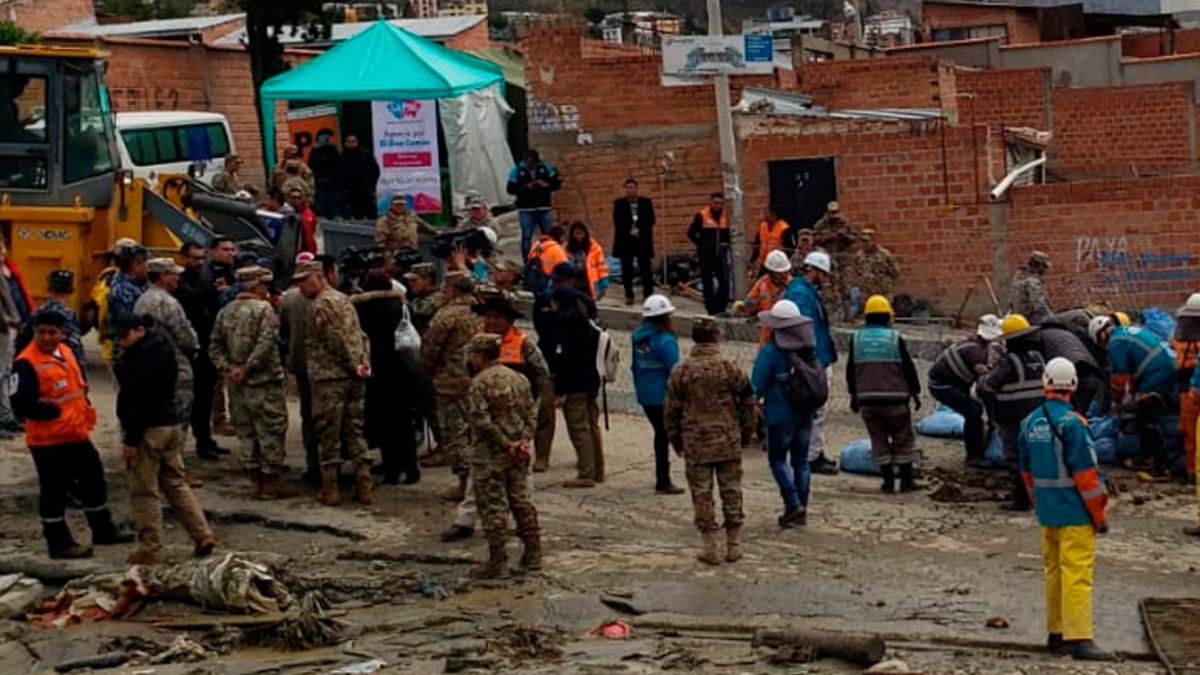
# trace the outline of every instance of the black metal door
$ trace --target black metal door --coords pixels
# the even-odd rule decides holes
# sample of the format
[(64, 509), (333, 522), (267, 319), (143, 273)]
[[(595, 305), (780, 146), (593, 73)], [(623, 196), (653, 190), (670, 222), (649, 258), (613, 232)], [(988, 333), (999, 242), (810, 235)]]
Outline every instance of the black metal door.
[(825, 213), (828, 202), (837, 200), (837, 192), (834, 157), (771, 161), (768, 166), (770, 198), (779, 210), (779, 216), (796, 228), (811, 228)]

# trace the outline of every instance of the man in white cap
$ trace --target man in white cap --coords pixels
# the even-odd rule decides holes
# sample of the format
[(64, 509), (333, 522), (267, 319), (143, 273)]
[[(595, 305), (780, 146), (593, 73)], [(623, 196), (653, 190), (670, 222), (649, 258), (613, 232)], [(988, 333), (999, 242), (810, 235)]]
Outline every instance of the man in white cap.
[[(832, 339), (826, 306), (821, 296), (821, 291), (829, 286), (832, 272), (832, 264), (829, 254), (815, 250), (806, 256), (801, 275), (793, 279), (789, 285), (785, 297), (796, 305), (802, 315), (812, 319), (815, 338), (815, 354), (818, 361), (829, 371), (838, 358)], [(824, 425), (827, 409), (824, 405), (816, 412), (808, 454), (813, 472), (832, 476), (837, 473), (836, 463), (824, 456), (825, 440)]]
[(985, 314), (979, 318), (976, 331), (973, 335), (946, 348), (937, 358), (928, 375), (928, 388), (934, 399), (963, 416), (964, 420), (964, 441), (967, 465), (983, 469), (989, 466), (985, 456), (986, 441), (983, 417), (984, 409), (980, 401), (972, 396), (972, 389), (980, 377), (988, 372), (994, 363), (992, 343), (999, 338), (1002, 332), (1000, 319), (995, 314)]

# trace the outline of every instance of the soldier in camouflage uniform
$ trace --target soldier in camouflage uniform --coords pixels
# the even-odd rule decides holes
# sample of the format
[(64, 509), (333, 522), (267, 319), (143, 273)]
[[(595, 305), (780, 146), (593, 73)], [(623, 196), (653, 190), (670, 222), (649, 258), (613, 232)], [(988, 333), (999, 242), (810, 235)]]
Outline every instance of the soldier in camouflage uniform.
[(106, 328), (112, 341), (112, 363), (117, 364), (120, 350), (114, 326), (115, 318), (127, 314), (132, 315), (137, 301), (145, 290), (148, 283), (148, 252), (143, 246), (135, 245), (116, 249), (115, 255), (118, 271), (112, 278), (109, 285), (107, 316), (109, 324)]
[(541, 570), (541, 547), (540, 528), (529, 485), (531, 440), (536, 427), (537, 407), (527, 378), (500, 363), (501, 335), (486, 333), (472, 337), (469, 344), (469, 359), (476, 374), (470, 384), (467, 398), (474, 443), (472, 470), (476, 503), (488, 543), (488, 560), (472, 571), (476, 578), (502, 578), (508, 575), (506, 546), (507, 530), (506, 511), (510, 509), (516, 524), (516, 531), (525, 548), (519, 565), (528, 572)]
[(715, 517), (712, 490), (715, 475), (722, 504), (726, 534), (726, 561), (735, 562), (741, 558), (740, 533), (744, 520), (741, 483), (742, 475), (741, 447), (749, 443), (756, 426), (754, 398), (747, 376), (731, 361), (721, 355), (719, 344), (720, 327), (711, 317), (698, 317), (694, 320), (692, 335), (695, 344), (688, 358), (675, 367), (669, 378), (665, 415), (666, 428), (671, 445), (686, 462), (686, 476), (692, 496), (695, 522), (703, 537), (704, 547), (697, 559), (712, 566), (720, 563), (717, 534), (719, 527)]
[(134, 314), (151, 316), (158, 327), (175, 349), (177, 366), (176, 401), (183, 427), (187, 429), (194, 389), (192, 361), (199, 349), (199, 340), (181, 304), (173, 295), (177, 288), (183, 268), (170, 258), (156, 258), (148, 262), (149, 286), (134, 305)]
[(439, 451), (449, 456), (453, 462), (453, 471), (459, 480), (458, 485), (447, 490), (440, 496), (447, 501), (461, 502), (464, 496), (471, 463), (470, 427), (468, 422), (465, 397), (470, 386), (470, 378), (466, 365), (466, 347), (472, 336), (483, 330), (482, 320), (470, 310), (474, 300), (475, 279), (468, 272), (447, 273), (445, 293), (447, 304), (436, 313), (422, 342), (421, 355), (422, 375), (433, 384), (439, 439)]
[(1050, 258), (1045, 252), (1034, 251), (1031, 255), (1027, 266), (1018, 270), (1014, 278), (1012, 289), (1012, 312), (1023, 315), (1033, 324), (1040, 324), (1053, 313), (1048, 297), (1044, 276), (1050, 267)]
[(829, 253), (833, 263), (833, 268), (829, 282), (823, 289), (823, 297), (827, 307), (831, 307), (833, 315), (848, 319), (852, 312), (850, 306), (851, 299), (849, 290), (854, 284), (857, 277), (856, 260), (854, 249), (862, 243), (861, 235), (841, 214), (838, 202), (833, 201), (828, 204), (826, 214), (814, 226), (813, 239), (815, 248)]
[(216, 318), (209, 348), (210, 359), (228, 383), (232, 420), (242, 447), (242, 465), (253, 483), (255, 499), (274, 499), (295, 496), (296, 492), (286, 487), (282, 482), (285, 463), (285, 437), (288, 419), (284, 386), (285, 378), (279, 346), (279, 321), (269, 300), (269, 284), (273, 279), (271, 272), (257, 265), (237, 270), (239, 292), (233, 301), (220, 310)]
[(859, 254), (855, 266), (857, 270), (857, 280), (863, 297), (879, 295), (891, 300), (894, 286), (899, 273), (894, 254), (887, 249), (874, 242), (875, 230), (869, 228), (862, 230), (863, 249)]
[(390, 208), (378, 218), (375, 225), (374, 237), (375, 245), (382, 248), (387, 252), (393, 254), (405, 251), (416, 251), (419, 247), (419, 234), (436, 234), (437, 230), (432, 227), (416, 214), (409, 211), (405, 195), (398, 195), (393, 196)]
[(355, 311), (346, 296), (330, 286), (319, 260), (297, 265), (294, 278), (303, 294), (311, 300), (305, 346), (307, 373), (312, 393), (312, 413), (318, 441), (322, 484), (319, 500), (324, 505), (333, 506), (342, 503), (338, 478), (343, 448), (356, 467), (355, 503), (366, 505), (373, 503), (373, 482), (364, 433), (364, 417), (365, 381), (370, 375), (368, 348)]
[(436, 269), (432, 263), (420, 263), (412, 266), (411, 270), (403, 276), (408, 288), (407, 296), (411, 305), (411, 314), (414, 327), (423, 337), (427, 332), (430, 324), (434, 316), (440, 308), (446, 304), (445, 296), (438, 287)]

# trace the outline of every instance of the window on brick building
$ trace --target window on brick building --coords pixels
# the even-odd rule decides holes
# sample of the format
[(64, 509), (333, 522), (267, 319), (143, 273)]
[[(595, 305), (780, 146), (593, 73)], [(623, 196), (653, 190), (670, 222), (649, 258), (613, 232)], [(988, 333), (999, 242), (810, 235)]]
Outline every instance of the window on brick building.
[(947, 41), (954, 41), (998, 37), (1002, 38), (1002, 44), (1008, 44), (1007, 26), (1003, 24), (990, 25), (934, 29), (931, 34), (934, 42)]

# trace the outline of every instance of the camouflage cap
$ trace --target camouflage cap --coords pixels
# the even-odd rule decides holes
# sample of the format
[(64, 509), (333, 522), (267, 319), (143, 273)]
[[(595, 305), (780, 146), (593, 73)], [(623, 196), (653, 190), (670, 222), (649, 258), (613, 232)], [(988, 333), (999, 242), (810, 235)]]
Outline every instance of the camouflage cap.
[(814, 231), (810, 228), (802, 228), (797, 231), (797, 236), (806, 236), (810, 237), (814, 236)]
[(865, 228), (859, 231), (860, 237), (864, 239), (869, 239), (875, 236), (877, 232), (874, 228)]
[(471, 208), (480, 207), (487, 208), (487, 202), (479, 193), (470, 193), (465, 197), (464, 202), (465, 208), (469, 209)]
[(476, 280), (474, 276), (468, 272), (462, 271), (454, 271), (446, 274), (445, 279), (446, 286), (465, 292), (469, 293), (474, 291), (476, 287)]
[(1042, 251), (1038, 251), (1034, 250), (1031, 254), (1029, 261), (1029, 265), (1048, 267), (1050, 266), (1050, 258), (1048, 254)]
[(524, 265), (518, 260), (512, 257), (499, 254), (489, 259), (489, 265), (497, 271), (506, 271), (521, 274), (524, 270)]
[(423, 278), (432, 279), (436, 278), (436, 267), (431, 263), (419, 263), (412, 266), (409, 271), (403, 275), (407, 279)]
[(293, 281), (299, 281), (305, 279), (314, 273), (323, 274), (324, 270), (321, 261), (312, 260), (307, 262), (296, 265), (293, 275)]
[(269, 283), (274, 279), (273, 274), (269, 270), (257, 265), (253, 265), (240, 268), (236, 272), (237, 281), (242, 284), (259, 283)]
[(836, 213), (840, 211), (840, 204), (836, 201), (830, 201), (827, 206), (827, 211), (831, 213)]
[(473, 352), (482, 352), (488, 354), (495, 354), (499, 351), (502, 339), (500, 335), (489, 333), (481, 333), (473, 336), (468, 345), (468, 349)]
[(720, 329), (720, 325), (716, 318), (709, 316), (697, 316), (693, 318), (693, 327), (706, 330), (719, 331)]
[(148, 271), (152, 273), (165, 274), (182, 274), (184, 270), (173, 258), (156, 258), (148, 260)]
[(118, 238), (114, 243), (113, 251), (116, 252), (122, 249), (133, 248), (138, 246), (138, 242), (131, 238), (127, 237)]

